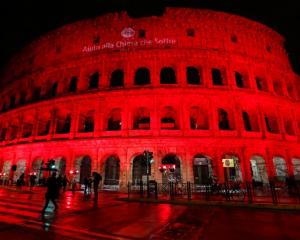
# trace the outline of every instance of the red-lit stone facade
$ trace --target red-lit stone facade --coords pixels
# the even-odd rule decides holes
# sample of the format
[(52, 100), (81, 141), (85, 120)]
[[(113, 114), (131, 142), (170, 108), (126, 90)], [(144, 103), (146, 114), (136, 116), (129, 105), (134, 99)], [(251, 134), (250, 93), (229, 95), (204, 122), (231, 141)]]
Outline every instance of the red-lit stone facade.
[[(300, 90), (299, 77), (292, 71), (284, 46), (284, 38), (264, 25), (233, 15), (205, 10), (168, 8), (163, 17), (131, 18), (124, 13), (107, 14), (93, 19), (70, 24), (43, 36), (25, 49), (11, 60), (1, 80), (7, 83), (2, 88), (0, 96), (0, 169), (3, 178), (17, 178), (24, 170), (26, 175), (39, 170), (43, 160), (54, 159), (60, 172), (69, 175), (71, 170), (79, 172), (75, 176), (78, 181), (91, 171), (99, 171), (103, 176), (105, 188), (123, 189), (129, 181), (137, 182), (145, 176), (145, 165), (140, 155), (146, 150), (152, 151), (154, 156), (150, 179), (155, 179), (159, 182), (172, 180), (158, 169), (163, 166), (176, 165), (175, 175), (179, 179), (205, 185), (213, 175), (221, 182), (228, 180), (268, 182), (268, 177), (275, 177), (283, 181), (288, 174), (300, 178), (300, 113), (299, 102)], [(222, 159), (228, 159), (232, 167), (224, 168)], [(14, 164), (18, 168), (15, 172), (10, 170)]]

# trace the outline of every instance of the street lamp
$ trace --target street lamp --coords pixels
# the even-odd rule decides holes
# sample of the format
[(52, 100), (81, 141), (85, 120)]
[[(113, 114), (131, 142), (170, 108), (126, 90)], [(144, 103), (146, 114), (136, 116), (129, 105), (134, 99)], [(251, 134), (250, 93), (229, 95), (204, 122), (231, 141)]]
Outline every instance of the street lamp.
[(150, 196), (149, 187), (149, 178), (150, 170), (150, 166), (154, 161), (153, 156), (153, 152), (151, 152), (147, 150), (145, 150), (143, 154), (145, 158), (146, 162), (146, 166), (147, 182), (147, 194), (148, 198)]

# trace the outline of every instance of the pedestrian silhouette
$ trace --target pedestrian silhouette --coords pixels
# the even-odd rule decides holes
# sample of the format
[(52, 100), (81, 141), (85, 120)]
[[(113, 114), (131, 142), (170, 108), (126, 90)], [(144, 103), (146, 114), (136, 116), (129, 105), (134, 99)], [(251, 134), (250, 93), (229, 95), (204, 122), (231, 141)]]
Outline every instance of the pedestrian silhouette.
[(56, 173), (57, 172), (53, 172), (51, 176), (51, 177), (48, 178), (47, 183), (47, 191), (45, 195), (45, 199), (46, 201), (44, 207), (42, 211), (43, 214), (47, 208), (50, 201), (51, 200), (55, 207), (55, 212), (58, 208), (58, 204), (57, 206), (56, 200), (58, 196), (58, 193), (59, 189), (57, 184)]
[(69, 181), (66, 176), (65, 174), (62, 180), (63, 191), (65, 192), (66, 191), (66, 187), (69, 182)]
[(97, 202), (98, 200), (98, 190), (99, 184), (102, 179), (102, 177), (99, 173), (95, 172), (93, 172), (93, 180), (94, 196), (94, 201)]

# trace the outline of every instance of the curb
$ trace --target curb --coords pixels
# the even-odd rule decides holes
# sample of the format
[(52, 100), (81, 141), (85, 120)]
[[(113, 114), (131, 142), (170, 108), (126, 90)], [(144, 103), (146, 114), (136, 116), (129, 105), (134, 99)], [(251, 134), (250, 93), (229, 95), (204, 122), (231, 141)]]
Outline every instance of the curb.
[(300, 204), (262, 204), (264, 203), (260, 204), (255, 203), (251, 204), (235, 202), (236, 203), (230, 202), (216, 202), (194, 201), (190, 201), (168, 200), (158, 200), (154, 199), (136, 198), (117, 198), (117, 200), (129, 202), (136, 202), (154, 204), (170, 204), (175, 205), (196, 206), (212, 206), (216, 207), (235, 208), (241, 208), (256, 209), (277, 210), (298, 211), (300, 211)]

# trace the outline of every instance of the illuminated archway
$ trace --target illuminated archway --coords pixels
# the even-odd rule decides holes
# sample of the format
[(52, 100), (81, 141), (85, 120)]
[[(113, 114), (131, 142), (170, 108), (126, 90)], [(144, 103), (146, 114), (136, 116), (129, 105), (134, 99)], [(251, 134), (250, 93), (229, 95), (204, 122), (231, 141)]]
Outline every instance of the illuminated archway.
[(175, 167), (174, 172), (171, 167), (171, 172), (169, 168), (169, 170), (162, 173), (162, 183), (174, 182), (178, 182), (181, 181), (181, 164), (179, 159), (176, 154), (170, 153), (166, 155), (165, 156), (161, 161), (162, 165), (169, 166), (175, 165)]
[[(132, 168), (132, 181), (134, 185), (137, 185), (141, 183), (146, 181), (147, 173), (147, 166), (146, 161), (143, 155), (141, 154), (139, 155), (138, 155), (133, 159)], [(149, 174), (151, 171), (151, 169), (149, 169)]]
[(260, 156), (255, 155), (251, 157), (250, 162), (251, 169), (252, 181), (254, 186), (263, 184), (267, 184), (269, 183), (267, 170), (265, 162), (265, 160)]
[[(240, 161), (238, 157), (238, 156), (231, 154), (225, 154), (223, 157), (223, 162), (224, 174), (224, 178), (226, 182), (231, 181), (238, 182), (243, 181), (242, 176), (241, 168), (240, 165)], [(225, 160), (225, 164), (224, 162)]]
[(211, 162), (210, 158), (206, 156), (201, 154), (197, 154), (193, 159), (193, 164), (194, 182), (195, 184), (200, 185), (211, 184), (212, 182), (212, 169)]
[(286, 162), (283, 158), (278, 156), (274, 156), (273, 159), (274, 166), (275, 170), (275, 174), (278, 181), (285, 181), (288, 176), (287, 165), (286, 167)]
[(113, 187), (114, 188), (119, 186), (120, 170), (120, 161), (118, 157), (116, 156), (112, 156), (108, 157), (105, 163), (105, 171), (104, 186), (105, 188), (109, 188)]

